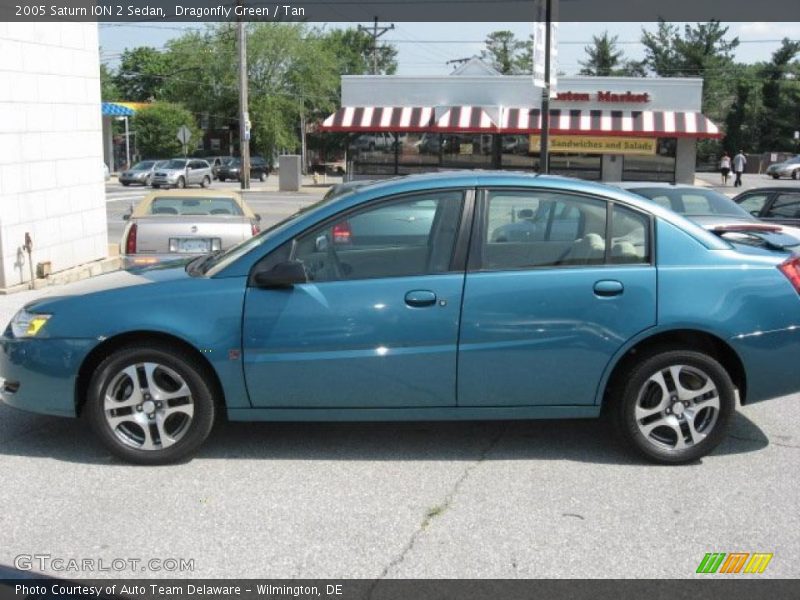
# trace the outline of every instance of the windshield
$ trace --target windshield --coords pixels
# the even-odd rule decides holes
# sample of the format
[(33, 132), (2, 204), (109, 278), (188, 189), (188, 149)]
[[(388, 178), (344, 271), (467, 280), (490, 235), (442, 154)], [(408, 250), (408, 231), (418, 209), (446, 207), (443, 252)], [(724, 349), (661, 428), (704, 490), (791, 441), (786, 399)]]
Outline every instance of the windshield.
[(752, 216), (730, 199), (714, 190), (701, 188), (670, 188), (660, 187), (644, 188), (627, 188), (632, 192), (652, 200), (662, 206), (687, 217), (704, 216), (726, 216), (753, 220)]
[(237, 158), (236, 158), (229, 160), (226, 164), (229, 166), (238, 166), (241, 164), (241, 160)]
[(142, 161), (133, 166), (132, 170), (136, 171), (143, 170), (148, 170), (152, 168), (156, 161)]
[(303, 215), (324, 206), (330, 202), (326, 198), (302, 208), (297, 212), (269, 227), (258, 234), (220, 253), (209, 255), (208, 260), (202, 264), (201, 273), (212, 276), (228, 266), (238, 259), (257, 247), (270, 240), (277, 231), (289, 226)]
[(165, 164), (163, 168), (168, 169), (181, 169), (185, 168), (187, 160), (178, 159), (174, 159), (169, 161)]

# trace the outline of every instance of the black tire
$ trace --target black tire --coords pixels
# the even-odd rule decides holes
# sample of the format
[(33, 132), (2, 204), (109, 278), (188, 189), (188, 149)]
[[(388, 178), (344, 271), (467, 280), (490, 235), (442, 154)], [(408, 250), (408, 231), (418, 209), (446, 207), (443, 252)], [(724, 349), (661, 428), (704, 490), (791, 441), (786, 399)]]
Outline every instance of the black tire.
[(202, 181), (201, 183), (201, 187), (204, 188), (210, 187), (211, 183), (211, 181), (210, 177), (206, 176), (205, 176)]
[(131, 184), (128, 182), (121, 182), (123, 186), (127, 187), (128, 186)]
[(155, 189), (160, 189), (160, 185), (156, 184), (152, 184), (152, 188)]
[[(694, 462), (709, 453), (725, 438), (735, 411), (735, 396), (734, 385), (729, 375), (719, 362), (707, 354), (691, 350), (662, 349), (644, 355), (617, 378), (618, 384), (608, 400), (611, 404), (610, 415), (619, 436), (630, 448), (651, 461), (663, 464), (682, 464)], [(669, 418), (673, 423), (677, 423), (685, 442), (688, 423), (680, 423), (691, 414), (696, 431), (701, 432), (703, 420), (710, 419), (716, 409), (716, 419), (709, 423), (701, 441), (678, 448), (678, 439), (672, 449), (669, 440), (664, 441), (665, 434), (679, 435), (676, 430), (666, 426), (653, 430), (648, 438), (640, 429), (640, 423), (636, 417), (636, 408), (642, 395), (642, 402), (648, 400), (646, 394), (651, 392), (653, 384), (648, 383), (651, 377), (677, 364), (688, 368), (687, 373), (691, 377), (693, 371), (701, 372), (716, 388), (719, 405), (718, 409), (702, 407), (691, 413), (680, 407), (680, 415), (675, 408), (667, 408), (667, 415), (660, 412), (646, 424), (647, 419), (640, 420), (644, 425)], [(678, 399), (673, 384), (669, 400)], [(641, 409), (652, 410), (658, 407), (649, 406)], [(701, 428), (696, 427), (699, 419)], [(661, 441), (655, 438), (663, 436)]]
[(186, 182), (184, 177), (179, 177), (177, 181), (176, 186), (178, 189), (182, 189), (186, 188)]
[(771, 174), (772, 178), (778, 180), (780, 176), (777, 174)]
[(798, 178), (798, 170), (794, 170), (791, 175), (791, 177), (794, 181), (795, 180)]
[(225, 182), (226, 180), (226, 178), (222, 176), (219, 176), (218, 178), (220, 182)]
[[(95, 433), (103, 444), (111, 453), (128, 462), (145, 465), (157, 465), (173, 463), (191, 455), (199, 448), (208, 436), (214, 424), (216, 411), (212, 387), (199, 361), (181, 349), (154, 342), (149, 348), (142, 345), (124, 347), (114, 352), (97, 367), (91, 379), (83, 412)], [(180, 432), (180, 437), (172, 445), (150, 449), (139, 448), (122, 438), (131, 438), (115, 431), (106, 419), (104, 400), (109, 388), (127, 367), (143, 363), (156, 363), (177, 374), (184, 381), (190, 392), (190, 401), (193, 407), (193, 414)], [(155, 441), (158, 431), (153, 432), (151, 424), (151, 438)], [(134, 407), (130, 406), (130, 414), (134, 416)], [(132, 419), (126, 423), (134, 423), (134, 432), (137, 426)], [(144, 433), (140, 425), (138, 431)], [(143, 418), (145, 413), (139, 411)]]

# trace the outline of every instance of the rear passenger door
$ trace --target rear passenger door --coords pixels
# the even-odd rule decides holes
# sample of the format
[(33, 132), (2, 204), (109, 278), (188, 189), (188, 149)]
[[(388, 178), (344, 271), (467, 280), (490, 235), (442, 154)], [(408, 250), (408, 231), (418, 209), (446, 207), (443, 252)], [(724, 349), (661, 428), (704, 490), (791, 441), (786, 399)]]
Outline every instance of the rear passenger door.
[(544, 190), (487, 189), (479, 194), (462, 310), (458, 365), (458, 406), (502, 406), (591, 405), (595, 400), (598, 383), (610, 359), (630, 337), (656, 324), (656, 277), (650, 215), (599, 198)]

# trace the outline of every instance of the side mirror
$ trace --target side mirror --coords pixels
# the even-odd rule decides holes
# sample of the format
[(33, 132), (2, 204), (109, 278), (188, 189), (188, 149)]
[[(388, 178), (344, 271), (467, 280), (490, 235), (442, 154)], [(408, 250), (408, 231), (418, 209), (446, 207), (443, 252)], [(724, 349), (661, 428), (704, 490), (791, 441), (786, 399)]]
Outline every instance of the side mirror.
[(274, 265), (269, 271), (257, 272), (252, 279), (256, 287), (264, 289), (283, 289), (290, 288), (297, 284), (307, 283), (307, 276), (303, 264), (297, 261), (287, 261)]

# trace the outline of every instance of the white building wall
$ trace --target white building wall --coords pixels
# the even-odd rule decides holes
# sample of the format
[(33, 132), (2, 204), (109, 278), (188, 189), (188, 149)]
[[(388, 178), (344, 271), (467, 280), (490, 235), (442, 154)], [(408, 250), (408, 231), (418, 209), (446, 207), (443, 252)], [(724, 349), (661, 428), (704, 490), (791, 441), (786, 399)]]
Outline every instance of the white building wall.
[(50, 261), (54, 272), (105, 257), (108, 249), (102, 150), (98, 32), (96, 23), (0, 23), (0, 287), (8, 287), (31, 279), (27, 255), (20, 252), (27, 231), (33, 239), (33, 264)]

